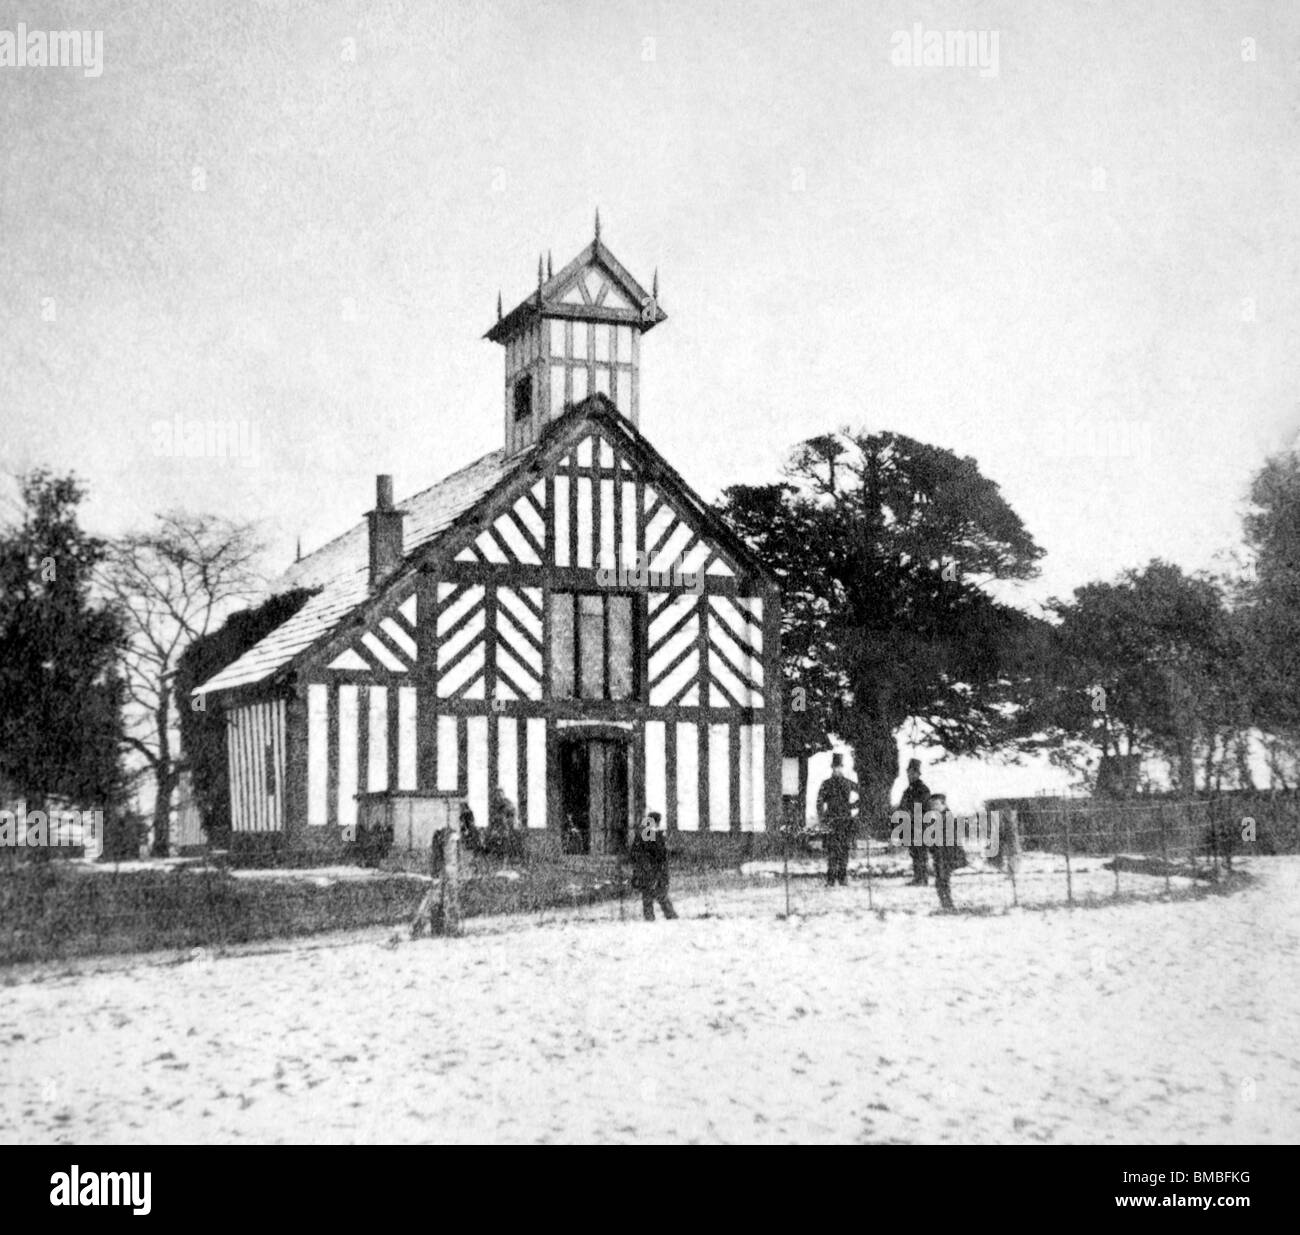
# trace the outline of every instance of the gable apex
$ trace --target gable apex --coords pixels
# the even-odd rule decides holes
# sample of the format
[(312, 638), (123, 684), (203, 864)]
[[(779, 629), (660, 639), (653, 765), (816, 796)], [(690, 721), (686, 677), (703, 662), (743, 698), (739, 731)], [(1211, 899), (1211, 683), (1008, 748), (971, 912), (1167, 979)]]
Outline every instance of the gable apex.
[[(599, 238), (595, 238), (566, 266), (540, 282), (537, 289), (497, 321), (482, 337), (499, 344), (516, 334), (527, 322), (543, 317), (572, 317), (633, 325), (643, 334), (668, 318), (657, 298), (634, 278)], [(603, 297), (598, 294), (602, 284), (608, 289)], [(587, 295), (583, 295), (584, 280)]]

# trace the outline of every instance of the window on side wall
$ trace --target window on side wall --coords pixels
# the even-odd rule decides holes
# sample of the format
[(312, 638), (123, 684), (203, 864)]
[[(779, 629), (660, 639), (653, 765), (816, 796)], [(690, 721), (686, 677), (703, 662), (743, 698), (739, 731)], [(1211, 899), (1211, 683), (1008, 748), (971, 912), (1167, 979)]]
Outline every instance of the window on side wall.
[(514, 408), (514, 415), (516, 422), (530, 419), (532, 414), (532, 389), (531, 376), (526, 374), (515, 381), (513, 398)]

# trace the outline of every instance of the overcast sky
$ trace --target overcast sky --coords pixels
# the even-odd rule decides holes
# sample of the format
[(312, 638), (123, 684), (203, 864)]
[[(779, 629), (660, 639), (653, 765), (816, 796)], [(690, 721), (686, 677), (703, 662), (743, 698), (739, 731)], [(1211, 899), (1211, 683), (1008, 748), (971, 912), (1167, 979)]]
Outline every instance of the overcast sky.
[[(1237, 542), (1243, 488), (1267, 454), (1297, 440), (1299, 137), (1293, 74), (1300, 55), (1300, 6), (1292, 3), (713, 3), (448, 3), (7, 5), (0, 28), (103, 30), (103, 70), (0, 67), (0, 420), (4, 466), (73, 468), (90, 484), (89, 523), (113, 533), (172, 505), (263, 521), (276, 567), (351, 525), (372, 502), (374, 473), (391, 471), (402, 496), (499, 444), (500, 349), (483, 340), (501, 288), (508, 308), (533, 288), (539, 250), (563, 265), (589, 240), (598, 205), (606, 244), (643, 283), (657, 267), (668, 319), (642, 347), (642, 430), (707, 498), (729, 482), (772, 480), (792, 443), (841, 424), (897, 430), (975, 456), (1048, 552), (1027, 603), (1160, 556), (1197, 569)], [(153, 423), (175, 418), (246, 421), (256, 443), (252, 463), (158, 457)], [(898, 65), (917, 27), (984, 32), (985, 67)]]

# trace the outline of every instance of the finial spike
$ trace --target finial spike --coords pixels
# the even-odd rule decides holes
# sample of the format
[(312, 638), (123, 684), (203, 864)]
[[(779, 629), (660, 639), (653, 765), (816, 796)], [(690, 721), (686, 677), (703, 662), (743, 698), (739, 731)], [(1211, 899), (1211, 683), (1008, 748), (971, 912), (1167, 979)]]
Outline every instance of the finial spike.
[(595, 241), (599, 243), (601, 236), (601, 230), (599, 208), (597, 207), (595, 211), (595, 222), (594, 233)]
[(296, 556), (294, 561), (301, 562), (302, 558), (302, 546), (301, 537), (300, 534), (297, 538)]
[(497, 319), (499, 323), (503, 317), (502, 297), (499, 289), (497, 301)]
[(652, 299), (657, 303), (659, 292), (659, 284), (657, 266), (654, 270), (652, 285)]
[(548, 282), (553, 276), (552, 253), (548, 248), (547, 255), (547, 276)]

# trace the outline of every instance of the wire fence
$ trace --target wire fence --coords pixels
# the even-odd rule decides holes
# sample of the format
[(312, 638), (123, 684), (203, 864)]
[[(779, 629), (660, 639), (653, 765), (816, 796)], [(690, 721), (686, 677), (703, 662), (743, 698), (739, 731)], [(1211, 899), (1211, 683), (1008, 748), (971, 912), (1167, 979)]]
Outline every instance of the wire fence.
[[(767, 854), (732, 865), (698, 862), (688, 845), (677, 850), (671, 884), (673, 898), (689, 904), (695, 916), (805, 916), (839, 911), (864, 899), (866, 908), (883, 912), (928, 913), (941, 909), (939, 860), (943, 861), (954, 910), (976, 913), (1201, 894), (1223, 887), (1243, 858), (1259, 854), (1300, 853), (1300, 802), (1287, 795), (1261, 795), (1258, 799), (1223, 798), (1119, 803), (1041, 801), (1027, 808), (991, 811), (967, 820), (950, 845), (924, 844), (924, 886), (917, 885), (918, 859), (906, 846), (858, 836), (848, 859), (848, 900), (843, 889), (827, 886), (829, 834), (798, 826), (787, 828)], [(640, 895), (633, 890), (619, 907), (620, 917), (641, 916)], [(597, 904), (586, 916), (608, 916), (610, 907)]]
[[(405, 929), (436, 874), (426, 862), (297, 870), (233, 870), (209, 857), (165, 862), (90, 863), (57, 861), (0, 863), (0, 964), (157, 949), (203, 949), (377, 926)], [(1293, 797), (1102, 804), (1047, 801), (1000, 810), (985, 817), (985, 833), (947, 850), (953, 906), (959, 912), (987, 913), (1008, 909), (1201, 894), (1222, 885), (1245, 855), (1300, 852), (1300, 804)], [(926, 847), (926, 886), (916, 886), (913, 855), (902, 846), (860, 836), (848, 856), (848, 887), (827, 887), (827, 835), (796, 826), (772, 835), (670, 835), (669, 897), (683, 917), (736, 919), (808, 916), (863, 908), (882, 912), (929, 913), (939, 909), (934, 846)], [(462, 917), (484, 929), (518, 929), (555, 920), (636, 921), (646, 908), (622, 858), (527, 853), (508, 856), (465, 855), (460, 867), (459, 900)]]

